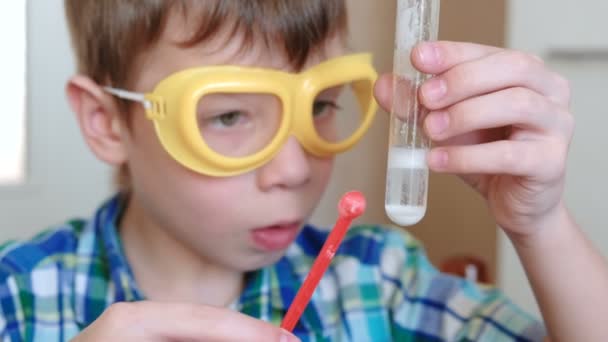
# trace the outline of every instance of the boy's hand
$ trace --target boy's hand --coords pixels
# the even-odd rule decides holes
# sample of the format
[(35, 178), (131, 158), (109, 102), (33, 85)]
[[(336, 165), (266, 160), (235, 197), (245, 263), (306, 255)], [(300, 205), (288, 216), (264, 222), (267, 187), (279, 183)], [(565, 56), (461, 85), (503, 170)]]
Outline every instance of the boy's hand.
[(99, 341), (275, 341), (279, 342), (300, 341), (294, 336), (270, 324), (227, 309), (196, 305), (143, 302), (118, 303), (111, 306), (94, 322), (72, 341), (74, 342)]
[[(570, 91), (567, 80), (547, 69), (539, 58), (519, 52), (465, 43), (438, 42), (421, 44), (412, 52), (412, 60), (415, 67), (425, 73), (436, 75), (422, 86), (419, 94), (422, 104), (431, 111), (424, 121), (425, 130), (435, 146), (428, 155), (429, 166), (433, 171), (458, 174), (485, 197), (498, 224), (513, 237), (529, 238), (554, 219), (563, 209), (562, 196), (568, 147), (573, 133), (574, 121), (569, 111)], [(376, 97), (381, 106), (390, 111), (392, 96), (392, 75), (383, 75), (376, 84)]]

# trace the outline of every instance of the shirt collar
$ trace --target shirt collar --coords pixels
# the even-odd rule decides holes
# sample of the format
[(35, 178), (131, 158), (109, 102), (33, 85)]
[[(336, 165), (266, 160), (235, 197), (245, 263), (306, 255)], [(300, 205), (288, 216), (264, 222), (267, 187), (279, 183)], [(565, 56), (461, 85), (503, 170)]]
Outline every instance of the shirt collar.
[[(81, 303), (76, 305), (75, 312), (77, 322), (83, 326), (87, 326), (97, 319), (106, 308), (114, 303), (124, 301), (135, 301), (145, 299), (137, 286), (129, 265), (126, 260), (118, 232), (118, 223), (126, 205), (126, 196), (117, 194), (104, 203), (96, 212), (89, 224), (88, 229), (93, 231), (91, 260), (85, 277), (81, 279), (76, 279), (76, 291)], [(107, 283), (106, 294), (95, 292), (105, 288), (98, 283), (104, 279)], [(98, 274), (100, 269), (104, 274)], [(96, 263), (104, 266), (100, 267)]]

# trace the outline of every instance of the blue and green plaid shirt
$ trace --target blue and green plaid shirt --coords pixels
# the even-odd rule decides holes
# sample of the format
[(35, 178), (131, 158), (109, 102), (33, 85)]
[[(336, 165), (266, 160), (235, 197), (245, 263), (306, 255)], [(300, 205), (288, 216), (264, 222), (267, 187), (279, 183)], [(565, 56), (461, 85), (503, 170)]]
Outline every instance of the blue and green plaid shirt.
[[(539, 341), (546, 335), (543, 326), (518, 309), (494, 288), (482, 287), (436, 271), (428, 261), (420, 245), (403, 231), (372, 226), (352, 227), (294, 331), (304, 341)], [(13, 242), (0, 246), (0, 333), (3, 341), (62, 341), (69, 340), (94, 321), (111, 304), (122, 301), (135, 301), (144, 299), (125, 258), (116, 228), (122, 208), (118, 195), (102, 206), (91, 220), (75, 220), (41, 234), (26, 243)], [(243, 313), (279, 325), (328, 234), (308, 225), (279, 262), (248, 275), (249, 280), (235, 308)]]

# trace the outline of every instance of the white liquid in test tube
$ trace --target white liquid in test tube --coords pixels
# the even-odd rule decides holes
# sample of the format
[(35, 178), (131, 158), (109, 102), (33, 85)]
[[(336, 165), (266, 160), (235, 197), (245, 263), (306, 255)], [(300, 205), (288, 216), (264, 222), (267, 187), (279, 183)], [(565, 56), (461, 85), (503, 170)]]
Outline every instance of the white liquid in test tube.
[(415, 70), (411, 62), (411, 51), (419, 42), (437, 39), (440, 0), (397, 0), (397, 10), (394, 61), (393, 101), (391, 109), (385, 205), (385, 210), (389, 218), (395, 223), (402, 226), (410, 226), (420, 221), (426, 213), (428, 190), (428, 168), (426, 162), (426, 155), (430, 147), (430, 142), (423, 132), (423, 121), (426, 111), (419, 103), (418, 92), (420, 85), (429, 77)]

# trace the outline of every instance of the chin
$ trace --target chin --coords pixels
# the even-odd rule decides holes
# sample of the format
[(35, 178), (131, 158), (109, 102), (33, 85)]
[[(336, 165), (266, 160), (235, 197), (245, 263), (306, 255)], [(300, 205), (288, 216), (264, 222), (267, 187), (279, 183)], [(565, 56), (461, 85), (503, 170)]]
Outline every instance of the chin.
[(236, 262), (240, 263), (238, 268), (245, 272), (255, 271), (266, 267), (274, 264), (280, 260), (285, 254), (286, 250), (270, 252), (259, 252), (252, 255), (245, 257), (241, 260), (237, 260)]

